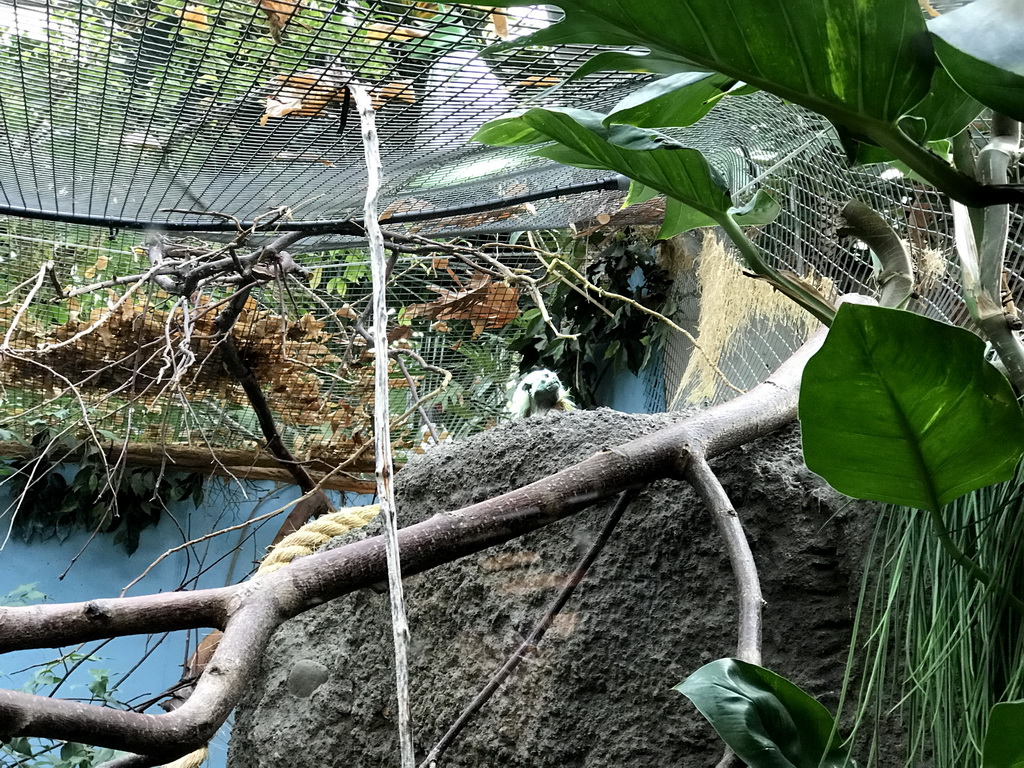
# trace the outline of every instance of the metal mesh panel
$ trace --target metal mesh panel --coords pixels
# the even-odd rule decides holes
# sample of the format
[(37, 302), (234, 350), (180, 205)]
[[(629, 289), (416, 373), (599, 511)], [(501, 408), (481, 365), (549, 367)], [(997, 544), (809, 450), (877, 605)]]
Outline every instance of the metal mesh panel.
[[(617, 99), (632, 75), (598, 75), (550, 89), (594, 52), (589, 46), (550, 51), (483, 52), (496, 41), (487, 10), (396, 2), (342, 3), (334, 10), (303, 3), (278, 44), (267, 34), (268, 20), (256, 3), (228, 2), (215, 7), (174, 0), (104, 3), (63, 1), (42, 5), (26, 2), (0, 5), (0, 79), (3, 83), (0, 181), (6, 212), (100, 223), (232, 228), (217, 212), (246, 220), (272, 209), (288, 208), (294, 224), (346, 219), (361, 212), (365, 172), (357, 119), (346, 94), (348, 81), (364, 83), (374, 96), (387, 176), (383, 198), (396, 211), (458, 207), (592, 180), (601, 174), (561, 167), (518, 151), (466, 144), (480, 124), (527, 103), (604, 106)], [(564, 205), (551, 202), (502, 216), (497, 230), (565, 226)], [(485, 216), (468, 229), (480, 228), (492, 221)]]
[[(776, 221), (749, 234), (778, 267), (806, 277), (824, 277), (835, 295), (851, 292), (873, 295), (876, 287), (870, 253), (857, 239), (843, 232), (840, 211), (851, 198), (860, 199), (881, 213), (910, 247), (919, 282), (915, 310), (954, 324), (971, 325), (961, 297), (949, 201), (933, 189), (885, 165), (849, 168), (832, 127), (816, 115), (764, 93), (741, 99), (727, 99), (695, 127), (673, 133), (677, 138), (704, 152), (728, 180), (737, 200), (746, 200), (758, 189), (768, 189), (784, 208)], [(745, 390), (764, 380), (807, 337), (799, 322), (753, 316), (738, 323), (716, 361), (721, 372), (712, 394), (697, 386), (679, 388), (682, 375), (694, 353), (689, 342), (677, 336), (665, 349), (665, 389), (670, 408), (697, 402), (720, 402), (738, 394), (728, 383)], [(1012, 208), (1006, 265), (1011, 293), (1018, 302), (1024, 289), (1020, 278), (1024, 253), (1024, 219), (1019, 208)], [(691, 286), (677, 319), (684, 325), (695, 320), (700, 304), (701, 286)], [(979, 145), (984, 142), (985, 125), (981, 121), (970, 129)]]
[[(278, 41), (260, 3), (227, 2), (215, 7), (175, 0), (105, 2), (0, 3), (0, 191), (5, 212), (105, 226), (101, 229), (8, 220), (3, 241), (7, 301), (0, 327), (14, 345), (60, 344), (51, 369), (85, 371), (86, 392), (65, 391), (68, 408), (100, 408), (96, 415), (131, 437), (244, 446), (257, 438), (256, 422), (204, 339), (206, 327), (185, 331), (182, 300), (147, 288), (125, 301), (123, 289), (101, 288), (69, 304), (54, 302), (53, 285), (42, 283), (30, 312), (16, 313), (48, 258), (61, 285), (77, 285), (142, 269), (141, 237), (120, 234), (126, 226), (233, 233), (235, 224), (277, 210), (281, 228), (336, 223), (361, 213), (365, 176), (362, 145), (345, 84), (358, 80), (375, 96), (385, 172), (384, 224), (407, 233), (448, 237), (563, 227), (615, 209), (622, 197), (613, 193), (564, 194), (526, 204), (514, 201), (592, 181), (606, 174), (567, 168), (529, 155), (529, 149), (490, 148), (466, 141), (482, 123), (521, 105), (575, 105), (604, 110), (643, 80), (633, 75), (603, 74), (567, 82), (566, 77), (597, 50), (590, 47), (495, 51), (491, 9), (393, 1), (303, 4)], [(959, 294), (947, 204), (936, 192), (883, 166), (849, 170), (833, 131), (822, 118), (764, 93), (724, 99), (700, 124), (670, 133), (705, 153), (741, 202), (763, 187), (784, 207), (779, 219), (751, 234), (778, 267), (825, 281), (834, 293), (873, 291), (872, 263), (860, 244), (840, 231), (840, 208), (856, 196), (881, 211), (910, 243), (921, 274), (920, 310), (958, 324), (968, 321)], [(363, 343), (353, 336), (351, 315), (366, 304), (365, 256), (337, 248), (360, 245), (357, 238), (328, 225), (323, 233), (301, 243), (310, 282), (269, 283), (257, 293), (236, 334), (246, 356), (273, 391), (292, 448), (340, 455), (366, 438), (358, 430), (367, 415)], [(500, 383), (516, 364), (502, 342), (512, 328), (500, 301), (526, 300), (480, 281), (453, 261), (402, 256), (390, 297), (395, 308), (424, 307), (405, 327), (427, 363), (455, 373), (454, 386), (442, 396), (447, 428), (456, 433), (487, 424), (501, 404)], [(807, 323), (768, 312), (741, 317), (715, 350), (716, 377), (710, 389), (691, 385), (684, 375), (695, 354), (681, 336), (668, 343), (647, 397), (649, 406), (721, 401), (761, 381), (803, 340)], [(6, 366), (6, 408), (27, 424), (59, 382), (33, 362)], [(708, 286), (684, 274), (679, 282), (680, 323), (697, 333)], [(163, 328), (164, 340), (200, 361), (187, 386), (172, 375), (181, 359), (141, 361)], [(435, 302), (471, 291), (503, 321), (475, 326), (470, 312), (444, 314)], [(415, 365), (408, 378), (395, 371), (397, 412), (414, 400), (409, 381), (420, 391), (433, 390), (440, 374)], [(1022, 220), (1014, 211), (1008, 267), (1013, 291), (1020, 292)], [(225, 294), (210, 290), (189, 307), (206, 324)], [(110, 326), (90, 342), (67, 340), (106, 312)], [(545, 21), (543, 10), (511, 22), (513, 35)], [(402, 217), (427, 212), (441, 218), (402, 224)], [(315, 359), (292, 360), (300, 341)], [(490, 201), (499, 207), (484, 212), (459, 210)]]

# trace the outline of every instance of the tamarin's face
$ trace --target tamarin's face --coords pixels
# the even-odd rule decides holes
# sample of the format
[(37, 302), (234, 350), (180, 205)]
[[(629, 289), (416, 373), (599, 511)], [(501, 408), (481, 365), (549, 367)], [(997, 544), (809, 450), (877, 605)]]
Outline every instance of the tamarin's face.
[[(522, 418), (544, 413), (555, 408), (562, 409), (567, 405), (571, 408), (571, 404), (567, 404), (566, 393), (556, 374), (548, 370), (539, 370), (528, 374), (520, 381), (513, 395), (510, 408), (516, 416)], [(566, 403), (561, 402), (566, 399)]]
[(529, 374), (520, 385), (530, 396), (535, 406), (542, 408), (553, 408), (559, 398), (561, 385), (556, 375), (546, 369)]

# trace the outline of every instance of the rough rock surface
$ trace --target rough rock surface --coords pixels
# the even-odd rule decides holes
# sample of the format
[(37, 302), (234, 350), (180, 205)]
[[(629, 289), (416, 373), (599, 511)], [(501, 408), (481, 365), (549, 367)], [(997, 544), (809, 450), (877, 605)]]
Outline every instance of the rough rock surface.
[[(534, 768), (713, 765), (721, 744), (687, 700), (671, 688), (702, 664), (733, 652), (736, 624), (733, 579), (712, 521), (687, 485), (665, 481), (652, 486), (635, 501), (592, 570), (533, 657), (520, 666), (445, 756), (443, 766)], [(802, 466), (795, 428), (747, 446), (713, 463), (744, 523), (759, 566), (765, 598), (764, 662), (834, 708), (848, 646), (860, 564), (873, 510), (837, 495)], [(237, 711), (229, 763), (233, 768), (354, 766), (397, 766), (391, 637), (385, 596), (363, 590), (300, 616), (277, 631), (258, 676)], [(525, 636), (601, 526), (610, 507), (603, 505), (513, 542), (406, 580), (412, 639), (411, 663), (416, 739), (421, 759), (492, 673)], [(639, 416), (602, 410), (559, 414), (501, 426), (459, 443), (442, 445), (411, 463), (398, 476), (400, 519), (407, 524), (490, 497), (677, 420), (679, 415)]]

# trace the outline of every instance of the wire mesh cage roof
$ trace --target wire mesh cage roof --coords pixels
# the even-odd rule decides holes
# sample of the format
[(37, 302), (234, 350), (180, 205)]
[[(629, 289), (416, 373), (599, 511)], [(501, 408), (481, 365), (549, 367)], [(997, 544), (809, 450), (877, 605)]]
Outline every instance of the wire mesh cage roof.
[[(374, 99), (384, 158), (383, 224), (407, 235), (449, 238), (468, 234), (511, 267), (539, 267), (490, 234), (590, 225), (601, 216), (657, 223), (632, 209), (616, 213), (623, 197), (606, 173), (567, 168), (529, 154), (529, 148), (490, 148), (467, 141), (481, 124), (519, 106), (556, 105), (606, 110), (640, 82), (640, 76), (612, 72), (569, 81), (567, 77), (597, 50), (592, 47), (493, 50), (492, 44), (550, 22), (555, 12), (536, 6), (517, 12), (398, 0), (288, 3), (283, 1), (81, 0), (0, 3), (0, 111), (5, 138), (0, 143), (0, 211), (50, 222), (8, 219), (0, 232), (6, 306), (0, 307), (0, 331), (35, 362), (5, 365), (1, 426), (85, 406), (123, 440), (243, 447), (259, 442), (257, 418), (209, 343), (210, 324), (227, 292), (223, 285), (188, 297), (142, 281), (133, 294), (105, 279), (145, 272), (147, 248), (201, 249), (203, 243), (173, 230), (199, 233), (204, 240), (236, 234), (236, 222), (267, 216), (267, 237), (277, 228), (305, 230), (302, 280), (269, 281), (254, 292), (235, 333), (248, 363), (269, 390), (289, 448), (305, 458), (336, 462), (365, 444), (369, 380), (365, 345), (352, 324), (369, 297), (366, 255), (354, 249), (360, 236), (344, 224), (362, 213), (366, 174), (357, 116), (346, 96), (350, 81), (366, 85)], [(778, 267), (828, 280), (836, 292), (874, 290), (870, 255), (841, 229), (841, 205), (856, 196), (878, 209), (910, 244), (922, 274), (920, 310), (957, 324), (967, 320), (959, 293), (947, 202), (933, 190), (884, 166), (849, 169), (832, 127), (821, 117), (765, 93), (725, 98), (697, 125), (668, 132), (706, 155), (740, 202), (761, 188), (771, 191), (782, 206), (781, 217), (751, 234)], [(503, 405), (503, 386), (519, 361), (506, 350), (514, 319), (531, 297), (464, 264), (425, 252), (396, 258), (390, 301), (404, 316), (392, 331), (423, 357), (405, 375), (395, 368), (395, 411), (401, 413), (453, 373), (453, 385), (438, 396), (435, 414), (454, 435), (493, 424)], [(668, 345), (657, 401), (673, 408), (698, 393), (703, 401), (719, 401), (762, 380), (799, 344), (800, 334), (754, 312), (718, 352), (719, 377), (709, 387), (686, 384), (690, 342)], [(1024, 225), (1013, 211), (1008, 262), (1009, 287), (1020, 301)], [(415, 427), (406, 426), (397, 443), (407, 449), (418, 443)], [(84, 387), (70, 390), (59, 379), (74, 374)], [(39, 279), (48, 260), (56, 287)], [(18, 302), (35, 298), (32, 310), (18, 315)], [(98, 323), (89, 339), (76, 335)], [(985, 126), (971, 128), (980, 143)]]
[[(192, 230), (234, 229), (228, 216), (247, 221), (272, 210), (287, 209), (290, 228), (323, 228), (360, 214), (366, 175), (357, 117), (350, 104), (348, 83), (362, 83), (373, 95), (386, 171), (383, 205), (393, 219), (440, 216), (426, 212), (553, 196), (559, 188), (594, 182), (609, 175), (566, 168), (516, 149), (497, 149), (467, 142), (481, 124), (527, 103), (600, 106), (614, 101), (633, 76), (607, 73), (565, 84), (565, 77), (592, 54), (592, 47), (494, 52), (492, 44), (550, 22), (550, 12), (540, 9), (499, 15), (487, 9), (395, 0), (333, 2), (261, 0), (228, 2), (65, 0), (41, 4), (30, 0), (0, 4), (0, 80), (3, 84), (0, 185), (5, 213), (113, 226), (151, 226)], [(505, 229), (565, 226), (565, 210), (514, 207), (493, 218)], [(447, 230), (474, 229), (489, 218), (456, 220)]]

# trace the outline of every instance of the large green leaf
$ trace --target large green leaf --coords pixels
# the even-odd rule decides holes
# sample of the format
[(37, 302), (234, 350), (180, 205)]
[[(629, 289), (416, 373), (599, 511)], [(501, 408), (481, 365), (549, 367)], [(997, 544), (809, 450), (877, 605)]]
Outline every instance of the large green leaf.
[(801, 388), (799, 412), (806, 464), (838, 490), (850, 496), (938, 511), (941, 506), (973, 489), (1009, 479), (1024, 450), (1024, 419), (1007, 379), (983, 359), (984, 342), (968, 331), (901, 310), (846, 304), (839, 309), (824, 346), (806, 365)]
[[(658, 234), (658, 239), (667, 239), (676, 235), (699, 227), (714, 226), (717, 222), (712, 218), (670, 197), (667, 200), (663, 224)], [(781, 211), (781, 206), (771, 195), (763, 190), (759, 190), (747, 205), (740, 208), (733, 208), (729, 211), (736, 223), (742, 226), (762, 226), (775, 220)]]
[(983, 768), (1024, 768), (1024, 701), (997, 703), (991, 710), (983, 748)]
[(686, 148), (655, 132), (626, 125), (603, 125), (604, 114), (580, 110), (555, 110), (535, 108), (488, 123), (474, 136), (474, 140), (499, 146), (532, 142), (542, 137), (557, 143), (540, 148), (534, 154), (578, 167), (613, 170), (679, 201), (712, 218), (727, 211), (732, 205), (726, 183), (697, 150)]
[[(550, 45), (581, 43), (646, 47), (654, 58), (671, 61), (681, 59), (774, 93), (852, 127), (892, 125), (926, 95), (935, 63), (920, 51), (926, 28), (917, 0), (671, 0), (645, 0), (641, 2), (608, 2), (604, 0), (559, 0), (555, 3), (566, 12), (563, 21), (519, 41), (515, 44)], [(492, 5), (512, 6), (519, 0), (506, 0)]]
[(720, 74), (697, 72), (686, 72), (661, 78), (633, 92), (619, 102), (605, 120), (607, 124), (624, 123), (639, 127), (653, 128), (675, 126), (688, 126), (700, 120), (735, 83), (733, 79)]
[(940, 67), (935, 70), (930, 90), (924, 99), (914, 107), (910, 114), (900, 120), (900, 127), (914, 140), (921, 144), (949, 138), (958, 134), (978, 117), (983, 108), (982, 104), (967, 94), (953, 81), (945, 70)]
[(683, 72), (704, 71), (699, 66), (679, 57), (629, 51), (613, 51), (599, 52), (578, 68), (569, 79), (573, 81), (598, 72), (609, 71), (642, 72), (669, 75)]
[(735, 659), (720, 659), (706, 665), (695, 672), (676, 688), (693, 702), (737, 756), (752, 768), (837, 768), (854, 765), (847, 752), (833, 741), (834, 719), (822, 705), (788, 680), (764, 668)]
[(1024, 120), (1024, 4), (1019, 0), (978, 0), (927, 22), (928, 28), (934, 37), (935, 49), (942, 64), (960, 88), (988, 107), (1019, 120)]

